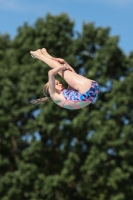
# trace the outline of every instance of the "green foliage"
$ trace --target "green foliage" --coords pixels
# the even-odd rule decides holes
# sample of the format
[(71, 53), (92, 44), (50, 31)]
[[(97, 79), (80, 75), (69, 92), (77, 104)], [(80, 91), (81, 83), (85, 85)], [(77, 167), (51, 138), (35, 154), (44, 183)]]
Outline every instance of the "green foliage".
[[(0, 36), (0, 88), (1, 92), (0, 105), (0, 200), (41, 200), (45, 199), (50, 200), (98, 200), (132, 200), (133, 194), (133, 107), (132, 95), (133, 87), (132, 81), (133, 79), (133, 52), (128, 56), (124, 55), (118, 45), (119, 37), (115, 36), (110, 36), (110, 28), (95, 27), (92, 23), (83, 24), (81, 33), (74, 32), (74, 24), (65, 13), (55, 17), (49, 14), (44, 18), (39, 18), (33, 26), (29, 26), (26, 22), (22, 27), (18, 27), (18, 32), (15, 38), (11, 41), (8, 35)], [(47, 79), (48, 68), (45, 64), (30, 57), (29, 51), (43, 47), (47, 48), (50, 54), (57, 57), (61, 57), (67, 60), (74, 68), (77, 72), (97, 81), (100, 86), (100, 92), (96, 103), (82, 109), (73, 111), (64, 109), (59, 107), (52, 102), (39, 106), (30, 105), (29, 101), (34, 98), (38, 98), (42, 96), (42, 88)]]

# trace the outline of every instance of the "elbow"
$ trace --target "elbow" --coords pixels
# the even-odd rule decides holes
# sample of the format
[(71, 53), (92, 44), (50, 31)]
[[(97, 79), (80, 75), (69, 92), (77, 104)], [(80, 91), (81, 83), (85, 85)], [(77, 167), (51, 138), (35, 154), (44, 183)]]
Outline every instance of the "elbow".
[(53, 74), (53, 70), (51, 70), (48, 72), (48, 76), (52, 76)]

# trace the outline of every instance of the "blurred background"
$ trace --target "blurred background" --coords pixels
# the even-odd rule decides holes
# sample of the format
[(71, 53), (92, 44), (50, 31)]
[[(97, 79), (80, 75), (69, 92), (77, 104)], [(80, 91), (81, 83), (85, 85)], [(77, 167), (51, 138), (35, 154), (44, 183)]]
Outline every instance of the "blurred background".
[[(24, 0), (0, 0), (0, 116), (0, 200), (103, 200), (133, 200), (133, 100), (132, 96), (133, 88), (133, 28), (132, 24), (133, 14), (133, 0), (69, 0), (65, 1), (57, 0), (44, 1)], [(95, 80), (99, 83), (100, 89), (99, 95), (95, 103), (82, 109), (73, 111), (60, 108), (51, 101), (43, 105), (35, 106), (29, 103), (33, 99), (43, 97), (42, 89), (47, 80), (48, 66), (38, 60), (31, 58), (29, 51), (38, 49), (45, 47), (52, 56), (64, 58), (77, 72), (91, 79)], [(58, 77), (65, 85), (64, 81)]]
[(57, 15), (63, 13), (67, 13), (71, 19), (75, 21), (75, 26), (76, 30), (81, 31), (83, 22), (94, 22), (95, 26), (100, 26), (104, 28), (109, 26), (111, 29), (111, 35), (118, 35), (120, 39), (119, 44), (126, 54), (132, 51), (133, 43), (132, 36), (133, 28), (132, 24), (133, 12), (133, 0), (75, 0), (69, 1), (56, 0), (58, 1), (51, 0), (45, 2), (41, 0), (37, 1), (33, 0), (14, 0), (8, 1), (0, 0), (0, 18), (1, 24), (0, 33), (2, 34), (9, 33), (12, 39), (17, 33), (17, 28), (23, 25), (24, 22), (26, 22), (30, 25), (33, 25), (38, 18), (46, 16), (47, 13), (51, 13), (53, 15)]

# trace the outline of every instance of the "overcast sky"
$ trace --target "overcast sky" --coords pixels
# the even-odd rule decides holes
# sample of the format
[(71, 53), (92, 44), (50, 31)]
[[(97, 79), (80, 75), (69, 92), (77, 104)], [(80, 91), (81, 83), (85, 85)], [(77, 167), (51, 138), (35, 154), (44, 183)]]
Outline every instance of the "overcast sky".
[(24, 22), (28, 22), (29, 25), (33, 25), (39, 17), (45, 17), (47, 13), (54, 15), (58, 15), (62, 13), (67, 13), (72, 21), (73, 19), (76, 25), (75, 29), (80, 31), (82, 26), (82, 22), (93, 22), (97, 28), (98, 26), (105, 27), (111, 27), (111, 35), (119, 35), (120, 39), (119, 45), (124, 52), (128, 55), (133, 49), (133, 0), (46, 0), (48, 1), (42, 0), (0, 0), (0, 34), (8, 33), (12, 39), (17, 33), (17, 27), (23, 26)]

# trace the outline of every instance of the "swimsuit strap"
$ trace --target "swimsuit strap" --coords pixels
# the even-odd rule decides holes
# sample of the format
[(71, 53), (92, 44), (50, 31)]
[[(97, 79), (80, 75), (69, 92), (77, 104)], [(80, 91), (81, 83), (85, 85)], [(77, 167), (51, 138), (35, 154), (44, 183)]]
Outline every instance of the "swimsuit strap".
[(76, 109), (81, 108), (79, 105), (78, 106), (76, 101), (71, 101), (75, 104), (72, 106), (69, 100), (68, 104), (69, 102), (69, 105)]
[[(72, 107), (76, 109), (82, 108), (77, 104), (79, 101), (69, 100), (64, 100), (62, 104), (61, 105), (62, 108), (66, 102)], [(73, 106), (71, 103), (72, 101), (74, 104)]]
[(61, 107), (63, 107), (66, 101), (65, 99), (60, 106)]

